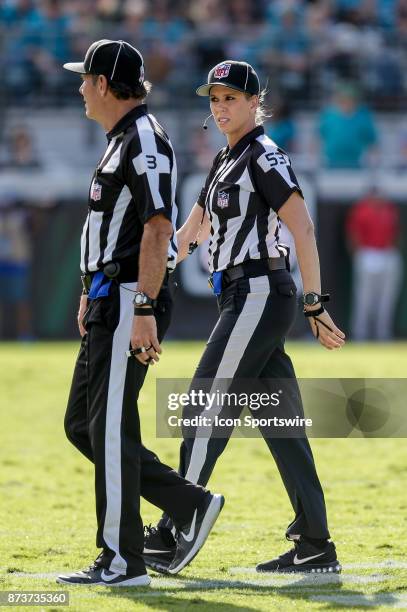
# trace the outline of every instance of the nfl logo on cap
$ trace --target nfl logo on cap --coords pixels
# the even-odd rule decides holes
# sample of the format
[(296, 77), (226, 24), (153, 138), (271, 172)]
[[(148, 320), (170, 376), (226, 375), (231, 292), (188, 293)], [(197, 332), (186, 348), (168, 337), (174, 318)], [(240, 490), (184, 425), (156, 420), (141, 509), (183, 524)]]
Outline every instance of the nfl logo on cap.
[(229, 194), (223, 191), (222, 191), (218, 193), (217, 206), (222, 209), (228, 207), (229, 203)]
[(222, 78), (226, 78), (229, 74), (230, 69), (232, 64), (228, 63), (223, 63), (225, 64), (222, 64), (217, 67), (216, 68), (214, 72), (214, 78), (220, 79)]

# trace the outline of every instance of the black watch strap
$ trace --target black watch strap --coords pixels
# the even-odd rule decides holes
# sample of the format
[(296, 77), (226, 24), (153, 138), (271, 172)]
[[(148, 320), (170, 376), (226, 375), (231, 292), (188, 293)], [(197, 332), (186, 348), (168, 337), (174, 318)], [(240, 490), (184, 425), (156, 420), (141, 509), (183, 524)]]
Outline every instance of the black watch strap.
[(315, 317), (325, 312), (325, 310), (324, 306), (321, 305), (319, 309), (313, 310), (304, 310), (303, 313), (305, 317)]
[(137, 316), (150, 316), (154, 315), (154, 311), (152, 307), (147, 307), (149, 308), (143, 307), (134, 307), (134, 315)]

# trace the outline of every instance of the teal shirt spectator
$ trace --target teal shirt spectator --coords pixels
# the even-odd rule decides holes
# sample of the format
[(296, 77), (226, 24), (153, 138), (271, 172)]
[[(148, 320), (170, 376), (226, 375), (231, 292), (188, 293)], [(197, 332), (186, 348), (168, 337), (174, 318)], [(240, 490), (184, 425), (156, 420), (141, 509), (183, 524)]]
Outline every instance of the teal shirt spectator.
[(330, 106), (322, 112), (319, 122), (319, 131), (322, 142), (323, 155), (326, 166), (332, 168), (360, 168), (363, 162), (363, 158), (368, 149), (377, 142), (377, 134), (372, 114), (365, 106), (358, 106), (350, 113), (345, 113), (335, 106)]
[(291, 118), (284, 118), (275, 122), (272, 121), (266, 128), (267, 135), (282, 149), (288, 152), (292, 152), (296, 135), (295, 124)]
[(0, 7), (0, 32), (3, 36), (2, 49), (2, 61), (9, 69), (13, 70), (22, 62), (29, 60), (30, 53), (32, 42), (32, 33), (34, 29), (41, 26), (41, 15), (39, 11), (29, 6), (24, 10), (18, 10), (17, 6), (9, 5)]
[(30, 35), (30, 41), (32, 46), (38, 50), (46, 51), (53, 58), (61, 63), (70, 57), (70, 37), (71, 19), (66, 15), (62, 14), (54, 18), (49, 18), (47, 15), (43, 14), (40, 19), (31, 30)]
[(152, 17), (146, 19), (142, 25), (142, 34), (148, 39), (153, 41), (157, 40), (170, 45), (182, 42), (183, 38), (188, 34), (188, 24), (182, 19), (176, 17), (167, 21), (162, 22)]

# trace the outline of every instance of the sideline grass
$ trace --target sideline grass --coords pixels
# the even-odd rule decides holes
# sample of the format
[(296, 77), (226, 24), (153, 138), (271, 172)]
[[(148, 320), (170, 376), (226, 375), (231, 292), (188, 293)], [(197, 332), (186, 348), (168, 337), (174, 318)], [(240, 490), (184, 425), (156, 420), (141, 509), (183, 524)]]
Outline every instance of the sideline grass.
[[(207, 544), (191, 566), (178, 578), (155, 578), (150, 589), (105, 590), (102, 586), (91, 589), (70, 588), (70, 610), (187, 610), (211, 611), (215, 608), (221, 612), (350, 609), (407, 607), (407, 567), (405, 556), (405, 535), (407, 531), (407, 452), (405, 440), (313, 440), (312, 444), (320, 476), (325, 490), (332, 534), (345, 569), (339, 581), (330, 582), (288, 577), (258, 576), (250, 570), (255, 564), (285, 550), (284, 529), (293, 516), (274, 464), (262, 439), (233, 439), (218, 463), (210, 484), (211, 488), (226, 495), (225, 508)], [(1, 438), (0, 451), (0, 590), (57, 590), (53, 577), (58, 571), (82, 568), (95, 557), (94, 538), (95, 527), (92, 466), (73, 449), (64, 438), (62, 422), (77, 345), (70, 343), (41, 343), (27, 345), (0, 344), (1, 400), (0, 423)], [(289, 344), (298, 376), (405, 377), (406, 344), (362, 345), (350, 344), (340, 351), (329, 353), (315, 344)], [(151, 369), (141, 396), (141, 416), (144, 442), (158, 453), (161, 459), (176, 466), (178, 454), (178, 441), (155, 439), (154, 377), (186, 377), (192, 374), (202, 349), (202, 343), (166, 343), (161, 363)], [(160, 513), (143, 501), (142, 512), (146, 523), (155, 521)]]

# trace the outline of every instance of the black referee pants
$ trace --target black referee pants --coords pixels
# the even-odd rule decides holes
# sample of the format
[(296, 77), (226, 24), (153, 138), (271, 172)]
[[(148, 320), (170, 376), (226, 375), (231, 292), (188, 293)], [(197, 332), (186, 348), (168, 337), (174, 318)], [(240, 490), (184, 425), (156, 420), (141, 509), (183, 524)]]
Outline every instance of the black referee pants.
[[(186, 524), (205, 495), (205, 490), (184, 480), (177, 472), (161, 462), (155, 454), (142, 445), (137, 401), (147, 370), (141, 363), (125, 354), (129, 347), (133, 317), (133, 292), (136, 288), (136, 282), (119, 285), (112, 283), (110, 296), (91, 301), (85, 319), (87, 334), (83, 337), (74, 372), (65, 420), (65, 430), (68, 438), (95, 466), (95, 480), (97, 527), (96, 546), (103, 549), (102, 566), (120, 574), (136, 575), (146, 573), (142, 555), (144, 544), (142, 520), (140, 516), (140, 495), (167, 513), (177, 527)], [(156, 317), (160, 343), (170, 322), (172, 304), (168, 289), (162, 289), (159, 295)]]
[[(288, 270), (273, 271), (267, 276), (239, 280), (232, 283), (224, 290), (219, 298), (220, 317), (209, 339), (191, 385), (191, 389), (200, 388), (199, 379), (243, 379), (270, 378), (292, 379), (291, 389), (296, 389), (294, 395), (297, 399), (296, 414), (303, 415), (301, 399), (292, 363), (284, 348), (285, 337), (294, 321), (296, 313), (295, 286)], [(311, 449), (307, 438), (270, 438), (267, 431), (260, 430), (275, 460), (296, 516), (285, 532), (288, 537), (303, 535), (314, 538), (329, 538), (324, 496), (317, 474)], [(206, 486), (218, 458), (225, 448), (229, 437), (216, 438), (206, 434), (201, 437), (185, 438), (180, 449), (180, 474), (191, 481)], [(160, 526), (172, 526), (165, 515), (160, 522)], [(220, 405), (219, 416), (223, 413)]]

